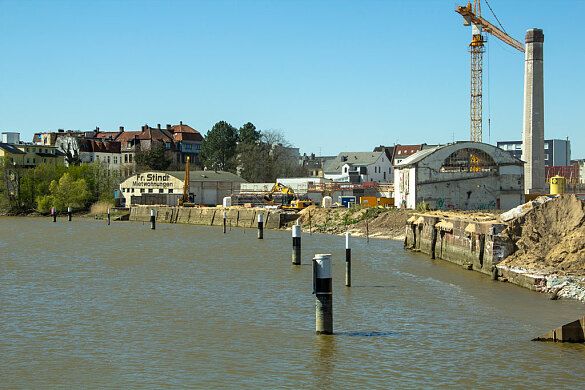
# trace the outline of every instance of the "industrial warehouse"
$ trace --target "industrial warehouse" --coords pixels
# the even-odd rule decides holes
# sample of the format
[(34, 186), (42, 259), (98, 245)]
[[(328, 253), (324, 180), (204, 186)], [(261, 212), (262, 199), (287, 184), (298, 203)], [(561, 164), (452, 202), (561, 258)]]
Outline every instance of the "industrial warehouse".
[[(137, 174), (129, 177), (120, 184), (120, 191), (125, 205), (142, 204), (150, 205), (154, 204), (176, 206), (179, 199), (183, 196), (184, 184), (186, 173), (182, 171), (158, 172), (152, 171)], [(189, 198), (194, 202), (201, 205), (214, 206), (222, 203), (222, 199), (229, 196), (233, 193), (239, 192), (241, 183), (246, 183), (244, 179), (232, 173), (221, 171), (190, 171), (189, 190)]]

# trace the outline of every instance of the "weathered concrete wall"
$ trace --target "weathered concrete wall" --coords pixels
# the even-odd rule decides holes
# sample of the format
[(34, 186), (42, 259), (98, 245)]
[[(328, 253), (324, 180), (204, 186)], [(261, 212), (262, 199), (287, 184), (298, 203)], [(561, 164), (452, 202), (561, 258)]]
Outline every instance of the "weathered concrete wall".
[(442, 218), (435, 216), (418, 215), (414, 217), (415, 221), (407, 225), (406, 230), (405, 247), (428, 254), (432, 258), (442, 259), (460, 265), (470, 267), (474, 270), (487, 274), (491, 274), (494, 267), (506, 257), (512, 250), (512, 246), (505, 237), (499, 235), (503, 229), (504, 225), (487, 222), (477, 222), (454, 218)]
[(279, 210), (246, 209), (234, 208), (209, 208), (189, 207), (167, 206), (149, 206), (135, 205), (130, 208), (130, 220), (148, 222), (150, 219), (150, 210), (155, 210), (157, 222), (172, 223), (182, 223), (198, 225), (215, 226), (223, 226), (223, 212), (226, 211), (227, 224), (233, 227), (238, 227), (253, 228), (257, 226), (258, 214), (264, 214), (264, 227), (267, 229), (278, 229), (299, 217), (295, 214), (285, 213)]

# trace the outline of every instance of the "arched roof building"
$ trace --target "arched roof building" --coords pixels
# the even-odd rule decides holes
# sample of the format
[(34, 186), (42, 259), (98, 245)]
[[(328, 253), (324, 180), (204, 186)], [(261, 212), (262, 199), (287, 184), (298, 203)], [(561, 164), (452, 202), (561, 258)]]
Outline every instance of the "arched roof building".
[(414, 208), (423, 201), (437, 209), (461, 209), (465, 210), (478, 209), (508, 209), (523, 203), (524, 184), (523, 177), (524, 163), (503, 150), (489, 144), (465, 141), (424, 149), (412, 155), (395, 166), (395, 204), (399, 207)]

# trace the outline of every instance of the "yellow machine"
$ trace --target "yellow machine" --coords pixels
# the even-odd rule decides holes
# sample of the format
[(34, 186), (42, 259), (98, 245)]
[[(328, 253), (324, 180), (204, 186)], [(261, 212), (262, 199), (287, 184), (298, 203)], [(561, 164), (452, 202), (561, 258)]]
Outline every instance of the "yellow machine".
[(286, 203), (290, 203), (294, 199), (296, 199), (296, 196), (293, 190), (289, 187), (276, 182), (273, 187), (268, 194), (263, 197), (263, 199), (266, 203), (270, 205), (274, 205), (274, 201), (273, 197), (272, 197), (274, 193), (280, 193), (284, 194), (288, 198)]
[(291, 188), (280, 183), (276, 182), (273, 187), (268, 194), (263, 197), (263, 199), (266, 203), (270, 205), (274, 205), (273, 194), (278, 193), (282, 193), (285, 197), (286, 206), (281, 207), (286, 210), (290, 210), (299, 211), (314, 204), (314, 202), (310, 200), (299, 200), (295, 193)]
[(562, 194), (566, 192), (566, 178), (558, 175), (556, 175), (550, 179), (550, 194), (555, 195), (557, 195)]
[(188, 156), (187, 158), (185, 176), (184, 182), (183, 195), (178, 201), (178, 205), (180, 206), (189, 207), (193, 207), (194, 203), (190, 202), (189, 194), (190, 182), (190, 177), (189, 164), (190, 160)]
[(311, 200), (293, 200), (290, 204), (289, 206), (283, 206), (283, 209), (286, 210), (300, 211), (310, 206), (314, 205), (314, 202)]

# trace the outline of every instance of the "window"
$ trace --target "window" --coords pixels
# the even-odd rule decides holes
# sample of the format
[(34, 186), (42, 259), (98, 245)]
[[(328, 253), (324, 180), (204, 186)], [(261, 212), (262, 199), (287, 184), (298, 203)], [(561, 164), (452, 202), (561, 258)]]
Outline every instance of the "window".
[(159, 193), (163, 193), (163, 189), (159, 189)]
[[(444, 161), (440, 169), (440, 172), (468, 172), (491, 171), (497, 170), (497, 166), (491, 156), (487, 153), (479, 149), (469, 148), (461, 149), (454, 152), (448, 157)], [(477, 163), (471, 164), (471, 159), (478, 159)]]
[(149, 188), (148, 191), (148, 193), (153, 193), (153, 189), (151, 188)]
[(169, 189), (168, 192), (169, 193), (173, 193), (173, 189)]
[(124, 162), (127, 163), (128, 163), (128, 156), (126, 153), (124, 156)]
[(167, 150), (170, 149), (170, 142), (166, 142), (165, 145), (165, 147)]
[(134, 155), (130, 154), (129, 157), (129, 162), (132, 163), (132, 156)]
[(27, 164), (31, 163), (30, 162), (30, 160), (28, 157), (27, 159)]
[(29, 148), (25, 148), (25, 150), (28, 154), (29, 151)]
[(144, 193), (144, 189), (140, 189), (140, 193)]
[(110, 161), (110, 156), (107, 156), (107, 162), (109, 165)]
[(114, 164), (117, 164), (117, 156), (114, 156)]

